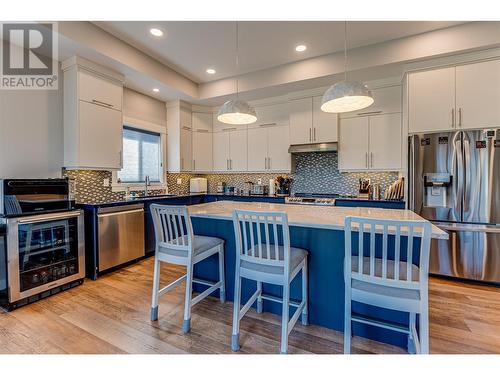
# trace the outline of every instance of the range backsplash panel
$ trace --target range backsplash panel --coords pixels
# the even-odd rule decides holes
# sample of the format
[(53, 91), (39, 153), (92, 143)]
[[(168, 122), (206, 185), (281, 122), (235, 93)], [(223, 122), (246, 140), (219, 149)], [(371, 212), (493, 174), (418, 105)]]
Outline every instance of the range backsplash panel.
[(332, 153), (318, 153), (296, 154), (296, 172), (291, 176), (293, 180), (292, 187), (292, 193), (354, 194), (358, 194), (358, 184), (359, 178), (370, 178), (373, 186), (379, 184), (382, 192), (391, 184), (398, 179), (398, 172), (359, 172), (353, 173), (339, 172), (338, 167), (338, 152)]
[[(342, 173), (338, 171), (338, 153), (308, 153), (296, 155), (296, 170), (294, 174), (272, 173), (217, 173), (205, 174), (183, 173), (167, 173), (166, 177), (169, 193), (176, 194), (189, 194), (189, 179), (193, 177), (205, 177), (208, 181), (208, 189), (210, 193), (215, 193), (219, 182), (224, 182), (229, 186), (233, 186), (238, 190), (243, 189), (245, 183), (250, 181), (256, 184), (260, 178), (262, 183), (267, 185), (270, 179), (285, 175), (291, 177), (293, 181), (291, 187), (292, 193), (357, 194), (359, 177), (371, 178), (373, 184), (380, 184), (382, 193), (392, 183), (398, 179), (398, 172), (376, 172)], [(104, 179), (112, 180), (112, 173), (108, 171), (88, 170), (63, 170), (63, 175), (69, 177), (74, 185), (75, 198), (78, 203), (99, 203), (124, 199), (125, 192), (113, 192), (111, 186), (104, 186)], [(150, 190), (153, 195), (165, 194), (165, 189)], [(179, 178), (181, 183), (177, 184)]]

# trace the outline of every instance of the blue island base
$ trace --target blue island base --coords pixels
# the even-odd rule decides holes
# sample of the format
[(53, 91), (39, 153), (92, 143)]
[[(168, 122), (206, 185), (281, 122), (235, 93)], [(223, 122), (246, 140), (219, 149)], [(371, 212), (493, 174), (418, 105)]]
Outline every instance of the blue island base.
[[(291, 226), (290, 231), (291, 246), (302, 248), (309, 251), (309, 323), (343, 332), (344, 322), (344, 283), (343, 272), (344, 250), (344, 232), (340, 230), (332, 230)], [(234, 295), (235, 255), (236, 251), (233, 224), (229, 220), (192, 217), (192, 221), (195, 234), (218, 237), (225, 240), (225, 263), (226, 289), (227, 299), (233, 301)], [(406, 349), (408, 345), (408, 336), (402, 333), (354, 322), (353, 327), (353, 336), (360, 336), (374, 340), (398, 346)], [(353, 313), (380, 320), (388, 321), (395, 324), (408, 326), (409, 314), (356, 303), (352, 303)], [(214, 256), (196, 265), (194, 272), (196, 277), (214, 281), (218, 280), (218, 268), (217, 257)], [(242, 305), (248, 300), (256, 289), (256, 282), (244, 279), (242, 285)], [(300, 272), (291, 283), (291, 299), (301, 300), (301, 278)], [(281, 305), (270, 301), (264, 301), (263, 310), (276, 314), (281, 315)], [(274, 285), (264, 284), (263, 289), (264, 293), (281, 297), (282, 288)], [(205, 290), (203, 286), (195, 285), (194, 290), (199, 292)], [(214, 292), (214, 296), (218, 297), (218, 292)]]

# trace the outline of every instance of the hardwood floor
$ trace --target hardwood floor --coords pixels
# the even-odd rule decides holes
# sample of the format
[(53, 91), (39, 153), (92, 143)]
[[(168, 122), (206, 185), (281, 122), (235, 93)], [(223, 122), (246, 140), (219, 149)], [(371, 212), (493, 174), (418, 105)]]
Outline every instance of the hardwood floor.
[[(93, 281), (88, 280), (81, 286), (8, 313), (0, 312), (0, 353), (231, 353), (230, 347), (232, 303), (221, 304), (215, 299), (204, 300), (193, 308), (192, 319), (192, 331), (186, 335), (182, 334), (183, 288), (179, 286), (171, 293), (161, 297), (159, 322), (150, 322), (149, 317), (152, 271), (152, 258)], [(430, 285), (430, 345), (432, 353), (500, 353), (500, 288), (432, 278)], [(241, 322), (241, 353), (279, 353), (280, 322), (279, 317), (272, 314), (258, 314), (252, 309)], [(290, 335), (289, 353), (342, 353), (342, 333), (316, 326), (302, 327), (299, 322)], [(354, 336), (352, 353), (405, 353), (402, 349)], [(162, 265), (162, 285), (179, 276), (184, 271), (179, 267)]]

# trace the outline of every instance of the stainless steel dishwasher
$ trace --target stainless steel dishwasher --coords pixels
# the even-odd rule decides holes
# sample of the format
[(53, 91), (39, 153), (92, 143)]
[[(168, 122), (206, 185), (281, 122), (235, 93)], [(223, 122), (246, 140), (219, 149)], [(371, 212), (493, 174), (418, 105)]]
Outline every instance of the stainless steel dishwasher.
[(99, 208), (97, 213), (98, 221), (98, 268), (100, 272), (122, 264), (139, 258), (145, 255), (144, 216), (144, 204), (130, 204), (132, 205)]

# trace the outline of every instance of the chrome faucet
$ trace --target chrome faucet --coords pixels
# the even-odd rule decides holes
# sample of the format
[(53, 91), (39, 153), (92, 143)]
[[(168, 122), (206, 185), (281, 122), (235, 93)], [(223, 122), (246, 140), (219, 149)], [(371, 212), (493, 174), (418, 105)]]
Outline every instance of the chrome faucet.
[(150, 178), (147, 174), (145, 177), (145, 183), (144, 196), (147, 197), (148, 195), (148, 186), (150, 186)]

